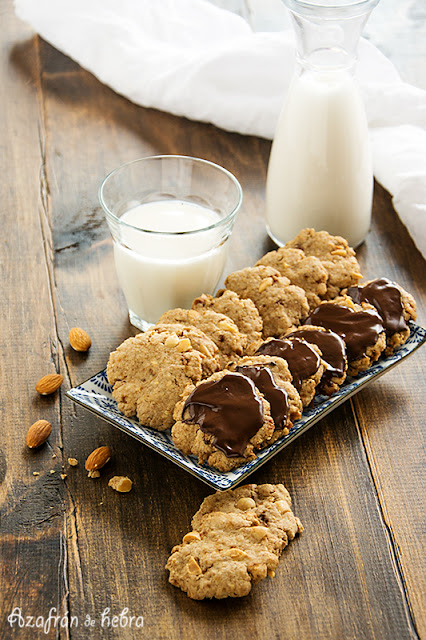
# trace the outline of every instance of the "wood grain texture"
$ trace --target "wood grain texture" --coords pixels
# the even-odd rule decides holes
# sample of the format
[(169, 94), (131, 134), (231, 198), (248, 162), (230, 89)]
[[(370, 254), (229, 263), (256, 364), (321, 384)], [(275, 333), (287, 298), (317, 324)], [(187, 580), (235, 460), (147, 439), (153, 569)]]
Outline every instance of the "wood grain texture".
[[(124, 300), (114, 272), (111, 241), (96, 197), (100, 181), (113, 167), (140, 156), (158, 153), (178, 153), (199, 156), (224, 165), (238, 177), (244, 189), (244, 203), (234, 232), (227, 272), (251, 264), (273, 246), (263, 230), (264, 187), (270, 143), (152, 110), (139, 108), (113, 93), (59, 52), (38, 39), (13, 17), (10, 3), (3, 0), (0, 76), (6, 89), (0, 96), (0, 115), (4, 132), (0, 184), (4, 207), (1, 268), (3, 302), (0, 313), (3, 433), (0, 442), (0, 639), (27, 637), (5, 622), (14, 607), (46, 617), (51, 606), (78, 618), (80, 626), (55, 630), (42, 637), (79, 639), (188, 638), (233, 638), (397, 640), (426, 637), (423, 534), (424, 530), (422, 458), (425, 394), (424, 349), (332, 413), (250, 478), (254, 482), (283, 482), (292, 494), (294, 508), (306, 531), (286, 548), (275, 578), (258, 584), (246, 599), (196, 603), (168, 583), (164, 566), (171, 549), (189, 529), (191, 517), (210, 489), (174, 465), (68, 400), (63, 393), (105, 366), (110, 351), (136, 330), (129, 325)], [(376, 185), (372, 231), (358, 254), (365, 274), (393, 277), (416, 296), (419, 303), (419, 323), (425, 325), (425, 263), (391, 207), (389, 195)], [(26, 427), (41, 416), (55, 425), (48, 445), (36, 452), (28, 452), (24, 445)], [(144, 630), (100, 628), (99, 620), (106, 607), (115, 615), (127, 607), (133, 616), (144, 615)], [(105, 443), (113, 449), (113, 456), (98, 480), (88, 480), (83, 463), (91, 450)], [(50, 399), (37, 397), (33, 388), (39, 376), (58, 369), (66, 378), (60, 392)], [(90, 333), (93, 344), (88, 354), (74, 353), (67, 343), (70, 327), (79, 325)], [(121, 496), (107, 487), (109, 476), (126, 473), (135, 481), (133, 491)], [(88, 614), (99, 622), (92, 629), (83, 626)], [(80, 461), (76, 468), (68, 467), (68, 456)], [(58, 477), (62, 468), (68, 476), (64, 482)]]

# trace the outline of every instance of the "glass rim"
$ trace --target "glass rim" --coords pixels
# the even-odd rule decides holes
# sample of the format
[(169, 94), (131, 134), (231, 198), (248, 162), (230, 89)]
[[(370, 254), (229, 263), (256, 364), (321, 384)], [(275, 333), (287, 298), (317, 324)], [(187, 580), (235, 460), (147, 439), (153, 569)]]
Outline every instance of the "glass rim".
[(335, 0), (329, 3), (323, 0), (283, 0), (283, 2), (288, 9), (297, 13), (304, 10), (309, 12), (317, 9), (322, 11), (325, 13), (333, 11), (344, 11), (358, 10), (355, 15), (362, 15), (363, 11), (361, 10), (365, 9), (365, 13), (370, 12), (379, 2), (379, 0), (342, 0), (340, 3), (339, 0)]
[[(242, 188), (237, 178), (228, 170), (216, 163), (198, 157), (175, 154), (158, 154), (160, 155), (145, 156), (123, 164), (110, 171), (102, 181), (98, 191), (98, 198), (101, 206), (106, 216), (112, 219), (112, 221), (128, 228), (142, 233), (154, 235), (158, 237), (163, 236), (173, 237), (180, 236), (191, 235), (215, 229), (224, 226), (232, 220), (236, 215), (242, 203), (243, 195)], [(168, 159), (190, 161), (199, 164), (203, 164), (212, 168), (227, 176), (237, 189), (237, 203), (227, 215), (216, 222), (196, 229), (180, 231), (159, 231), (138, 227), (124, 221), (113, 213), (107, 205), (103, 197), (104, 188), (109, 180), (111, 178), (119, 172), (135, 164), (142, 163), (146, 161), (159, 160)]]

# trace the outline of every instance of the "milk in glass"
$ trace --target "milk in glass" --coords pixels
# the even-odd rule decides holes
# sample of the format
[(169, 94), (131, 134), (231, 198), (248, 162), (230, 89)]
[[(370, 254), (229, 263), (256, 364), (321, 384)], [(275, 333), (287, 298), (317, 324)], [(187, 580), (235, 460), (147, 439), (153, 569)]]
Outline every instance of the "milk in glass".
[(192, 202), (173, 200), (166, 200), (142, 204), (128, 210), (120, 218), (121, 237), (120, 242), (114, 242), (114, 255), (117, 274), (129, 308), (137, 316), (149, 323), (155, 323), (166, 310), (178, 307), (188, 308), (195, 297), (203, 292), (212, 292), (217, 285), (224, 269), (226, 258), (226, 244), (219, 230), (215, 226), (223, 219), (217, 212)]

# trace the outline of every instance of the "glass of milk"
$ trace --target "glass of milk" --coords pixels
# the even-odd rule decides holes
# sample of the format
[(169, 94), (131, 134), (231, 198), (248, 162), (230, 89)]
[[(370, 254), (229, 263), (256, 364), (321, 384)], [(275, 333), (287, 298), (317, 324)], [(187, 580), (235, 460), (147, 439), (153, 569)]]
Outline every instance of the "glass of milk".
[(107, 176), (100, 187), (99, 196), (113, 240), (116, 272), (128, 306), (130, 323), (144, 331), (157, 321), (166, 310), (178, 307), (188, 308), (195, 297), (203, 293), (213, 294), (223, 273), (227, 255), (228, 243), (236, 217), (242, 201), (242, 191), (239, 182), (229, 171), (211, 162), (187, 156), (165, 155), (142, 158), (119, 167)]

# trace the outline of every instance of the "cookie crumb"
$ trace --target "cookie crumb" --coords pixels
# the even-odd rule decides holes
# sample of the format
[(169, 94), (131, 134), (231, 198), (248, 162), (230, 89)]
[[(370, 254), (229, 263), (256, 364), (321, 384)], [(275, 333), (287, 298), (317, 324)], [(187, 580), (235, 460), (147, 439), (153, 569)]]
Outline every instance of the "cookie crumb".
[(52, 459), (56, 459), (57, 457), (56, 453), (55, 455), (54, 453), (52, 456)]
[(99, 470), (91, 470), (90, 472), (89, 470), (88, 477), (91, 478), (99, 478), (100, 476), (101, 475)]
[(119, 476), (114, 476), (109, 480), (108, 485), (113, 489), (119, 492), (129, 492), (132, 488), (133, 483), (131, 479), (127, 477)]
[(76, 458), (70, 457), (68, 459), (68, 464), (71, 466), (77, 466), (78, 464), (78, 460)]
[(50, 474), (54, 474), (55, 472), (54, 468), (53, 470), (52, 468), (50, 471)]
[(60, 476), (62, 480), (65, 480), (67, 478), (67, 474), (63, 473), (61, 473)]
[(35, 471), (33, 472), (33, 476), (39, 476), (40, 475), (39, 472)]

